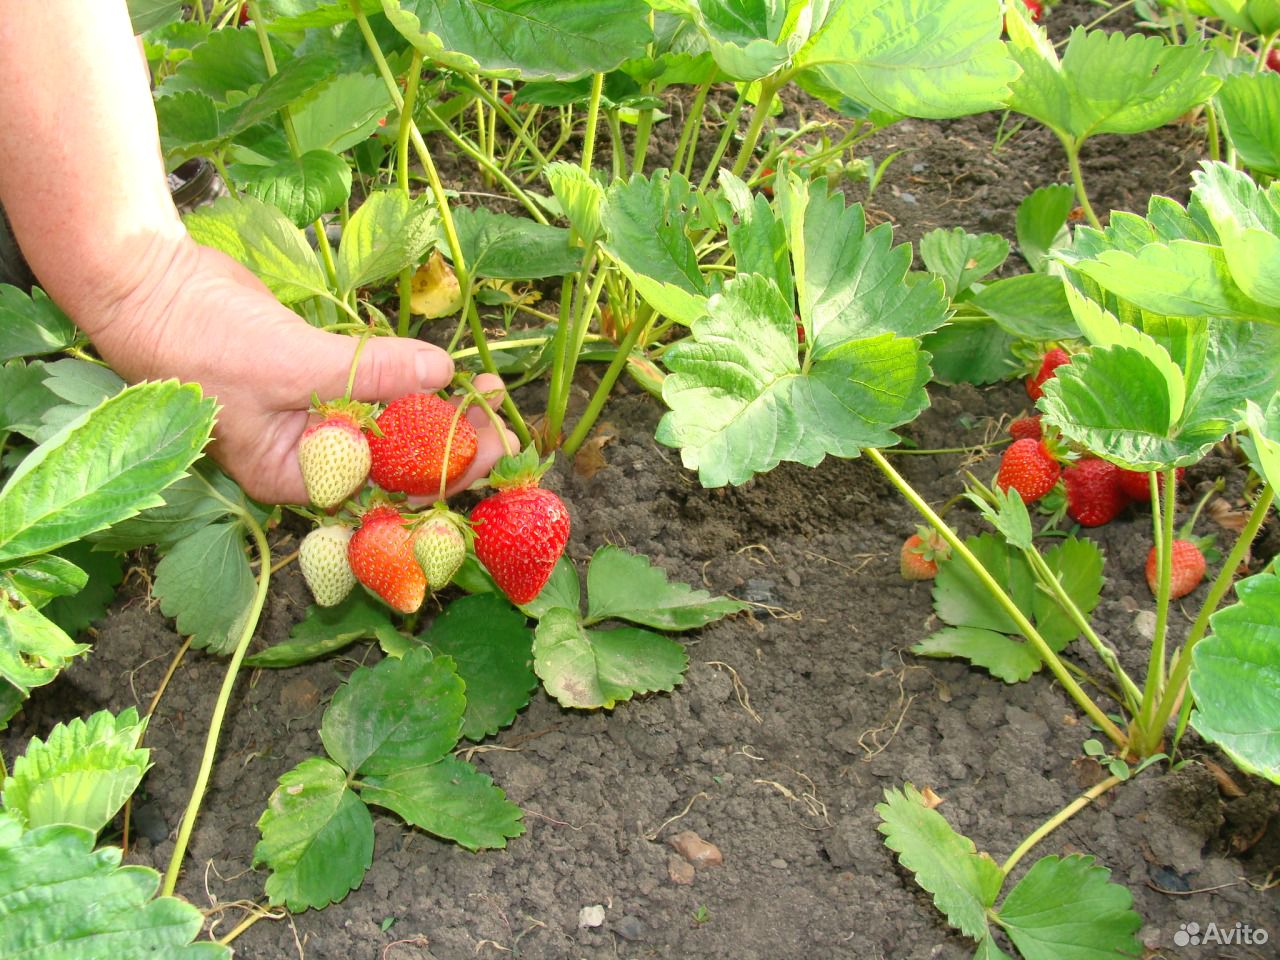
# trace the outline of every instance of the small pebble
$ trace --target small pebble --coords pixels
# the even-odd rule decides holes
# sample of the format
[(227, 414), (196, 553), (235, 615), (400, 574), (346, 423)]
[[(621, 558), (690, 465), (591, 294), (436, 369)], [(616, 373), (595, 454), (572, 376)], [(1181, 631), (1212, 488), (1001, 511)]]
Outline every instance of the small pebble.
[(578, 921), (578, 926), (580, 929), (601, 927), (605, 919), (605, 908), (601, 905), (584, 906), (580, 911)]
[(624, 939), (632, 942), (642, 940), (646, 933), (645, 925), (636, 917), (628, 915), (622, 917), (612, 925), (613, 932)]
[(674, 854), (669, 856), (667, 865), (669, 879), (674, 883), (680, 885), (689, 885), (693, 883), (695, 874), (694, 865)]
[(914, 205), (918, 203), (916, 196), (910, 192), (903, 191), (898, 194), (899, 199), (905, 204)]
[(704, 840), (692, 831), (683, 831), (667, 839), (669, 845), (686, 860), (694, 866), (699, 868), (723, 864), (723, 856), (720, 850), (714, 845)]
[(772, 867), (779, 869), (788, 869), (788, 864), (786, 860), (780, 858), (776, 858), (770, 861)]

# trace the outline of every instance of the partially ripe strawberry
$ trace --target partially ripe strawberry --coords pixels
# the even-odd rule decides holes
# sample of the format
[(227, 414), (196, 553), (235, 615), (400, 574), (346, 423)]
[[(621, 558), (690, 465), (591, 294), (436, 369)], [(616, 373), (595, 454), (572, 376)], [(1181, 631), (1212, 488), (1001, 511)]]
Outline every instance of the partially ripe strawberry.
[(305, 488), (312, 504), (323, 510), (329, 510), (337, 506), (363, 486), (368, 476), (371, 464), (370, 447), (361, 426), (360, 404), (319, 405), (317, 412), (324, 418), (303, 431), (298, 446), (298, 458)]
[(564, 504), (556, 494), (537, 485), (539, 475), (547, 468), (538, 465), (536, 452), (531, 447), (517, 457), (504, 457), (495, 468), (490, 478), (499, 491), (477, 504), (470, 517), (473, 526), (476, 556), (488, 571), (499, 588), (517, 605), (527, 604), (541, 592), (563, 552), (570, 533), (570, 518)]
[(1040, 414), (1015, 418), (1008, 426), (1008, 433), (1015, 440), (1030, 438), (1037, 440), (1042, 439), (1043, 433)]
[(466, 557), (466, 540), (462, 528), (463, 520), (448, 511), (438, 511), (431, 514), (415, 528), (413, 536), (413, 552), (427, 579), (430, 590), (440, 590), (451, 581)]
[(1062, 472), (1068, 515), (1080, 525), (1088, 527), (1100, 526), (1113, 520), (1126, 506), (1129, 499), (1120, 486), (1119, 479), (1120, 468), (1108, 461), (1087, 457), (1068, 466)]
[(905, 540), (900, 552), (900, 572), (903, 578), (914, 581), (931, 579), (937, 575), (938, 561), (945, 560), (950, 554), (950, 547), (936, 532), (926, 527), (918, 527), (916, 532)]
[(349, 541), (347, 553), (351, 568), (359, 582), (400, 613), (412, 613), (421, 606), (426, 593), (426, 577), (416, 561), (412, 546), (412, 535), (404, 518), (394, 506), (380, 504), (365, 512), (360, 526)]
[[(1121, 487), (1132, 500), (1140, 502), (1150, 502), (1149, 472), (1127, 470), (1122, 468), (1119, 474), (1119, 482)], [(1178, 468), (1176, 474), (1177, 482), (1182, 484), (1185, 474), (1185, 468)]]
[(1052, 348), (1044, 354), (1041, 364), (1037, 373), (1027, 378), (1025, 384), (1027, 395), (1034, 402), (1043, 395), (1042, 384), (1055, 375), (1057, 367), (1070, 362), (1070, 355), (1060, 348)]
[(354, 587), (357, 581), (348, 559), (348, 544), (352, 537), (352, 529), (343, 526), (329, 525), (313, 529), (303, 540), (298, 551), (298, 562), (305, 581), (317, 604), (323, 607), (333, 606), (343, 601)]
[(475, 429), (456, 407), (433, 394), (417, 393), (404, 396), (388, 405), (375, 421), (383, 436), (370, 432), (367, 437), (372, 457), (370, 479), (384, 490), (422, 496), (440, 493), (442, 473), (446, 487), (464, 474), (477, 454), (477, 435)]
[(1026, 503), (1032, 503), (1048, 493), (1057, 482), (1061, 473), (1060, 465), (1043, 441), (1028, 438), (1014, 441), (1004, 452), (995, 482), (1002, 490), (1015, 489)]
[[(1170, 599), (1178, 599), (1192, 592), (1202, 581), (1206, 572), (1206, 561), (1198, 545), (1193, 541), (1182, 539), (1175, 539), (1171, 546), (1171, 564)], [(1146, 579), (1153, 596), (1158, 594), (1158, 568), (1156, 551), (1154, 545), (1149, 552), (1145, 567)]]

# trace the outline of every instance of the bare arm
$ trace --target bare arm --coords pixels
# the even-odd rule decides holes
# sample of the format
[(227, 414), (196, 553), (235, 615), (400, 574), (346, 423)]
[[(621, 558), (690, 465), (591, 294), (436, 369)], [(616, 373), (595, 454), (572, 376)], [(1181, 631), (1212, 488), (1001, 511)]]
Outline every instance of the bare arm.
[[(172, 377), (201, 384), (221, 405), (213, 453), (249, 493), (267, 502), (305, 501), (295, 445), (307, 422), (312, 391), (327, 399), (342, 395), (356, 346), (354, 339), (318, 331), (279, 304), (257, 279), (228, 257), (195, 243), (183, 228), (167, 189), (149, 83), (123, 0), (0, 0), (0, 195), (21, 246), (42, 287), (90, 337), (105, 360), (129, 381)], [(355, 389), (357, 400), (387, 401), (413, 391), (441, 389), (452, 376), (452, 361), (442, 350), (419, 341), (377, 338), (362, 353)], [(460, 486), (484, 475), (501, 451), (500, 440), (479, 411), (469, 411), (481, 432), (481, 453)], [(476, 384), (482, 391), (499, 385), (486, 379)]]

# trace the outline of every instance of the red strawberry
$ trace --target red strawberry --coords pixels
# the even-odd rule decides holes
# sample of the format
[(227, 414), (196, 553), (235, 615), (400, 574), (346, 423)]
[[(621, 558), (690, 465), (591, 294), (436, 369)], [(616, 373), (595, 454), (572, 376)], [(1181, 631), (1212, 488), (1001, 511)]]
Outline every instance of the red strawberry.
[(250, 21), (248, 6), (247, 2), (241, 4), (238, 15), (238, 26), (246, 26)]
[[(1149, 480), (1150, 474), (1146, 472), (1121, 469), (1118, 477), (1121, 488), (1132, 500), (1142, 502), (1150, 502), (1150, 491)], [(1185, 473), (1185, 468), (1177, 468), (1177, 482), (1182, 483)]]
[(314, 529), (303, 539), (298, 552), (298, 562), (305, 581), (319, 606), (326, 607), (333, 606), (345, 599), (357, 582), (349, 562), (347, 552), (352, 533), (351, 529), (343, 526), (330, 525)]
[(396, 611), (411, 614), (421, 606), (426, 593), (426, 577), (416, 561), (412, 546), (412, 535), (404, 518), (395, 507), (383, 504), (372, 508), (364, 514), (360, 527), (353, 535), (348, 545), (347, 555), (351, 568), (359, 582), (380, 597)]
[(1036, 374), (1027, 378), (1025, 382), (1027, 395), (1033, 402), (1037, 400), (1043, 395), (1042, 386), (1045, 381), (1054, 376), (1057, 367), (1070, 362), (1070, 355), (1060, 348), (1053, 348), (1044, 354), (1039, 370)]
[(931, 579), (937, 574), (938, 562), (950, 556), (950, 547), (936, 532), (926, 527), (918, 527), (917, 532), (908, 537), (904, 543), (900, 553), (900, 572), (905, 579), (913, 581)]
[(489, 479), (500, 491), (476, 505), (471, 514), (475, 540), (475, 553), (500, 589), (517, 605), (527, 604), (539, 594), (563, 552), (570, 533), (570, 518), (564, 504), (556, 494), (537, 485), (539, 476), (549, 464), (538, 467), (536, 452), (531, 447), (516, 457), (503, 457)]
[(1029, 438), (1016, 441), (1009, 446), (1002, 457), (996, 480), (997, 485), (1003, 490), (1015, 488), (1025, 503), (1031, 503), (1048, 493), (1058, 481), (1061, 471), (1060, 465), (1044, 442)]
[(1044, 8), (1040, 0), (1021, 0), (1027, 9), (1031, 20), (1038, 23), (1042, 19), (1044, 12)]
[(315, 409), (324, 419), (305, 430), (298, 443), (298, 460), (309, 499), (319, 509), (330, 510), (361, 488), (368, 477), (371, 461), (369, 444), (361, 428), (361, 421), (368, 418), (369, 409), (366, 405), (337, 401), (331, 404), (317, 405)]
[(1008, 426), (1008, 433), (1015, 440), (1030, 438), (1040, 440), (1043, 436), (1040, 413), (1034, 415), (1015, 418)]
[(404, 396), (388, 405), (375, 421), (383, 436), (369, 432), (368, 440), (372, 458), (370, 478), (384, 490), (415, 495), (432, 495), (440, 492), (442, 475), (446, 486), (462, 476), (476, 456), (477, 436), (474, 428), (456, 407), (433, 394), (417, 393)]
[(1268, 52), (1265, 61), (1265, 67), (1275, 72), (1280, 73), (1280, 46), (1273, 46)]
[(512, 91), (508, 91), (503, 93), (501, 98), (505, 104), (510, 105), (513, 103), (515, 93)]
[(1108, 523), (1118, 515), (1128, 503), (1128, 498), (1119, 484), (1120, 468), (1106, 460), (1087, 458), (1074, 463), (1063, 469), (1062, 476), (1065, 489), (1068, 516), (1083, 526), (1092, 527)]
[(415, 529), (412, 542), (414, 554), (427, 579), (430, 589), (437, 590), (447, 585), (459, 569), (466, 556), (466, 542), (460, 517), (447, 510), (434, 511)]
[[(1178, 599), (1192, 592), (1204, 578), (1206, 571), (1206, 561), (1198, 545), (1190, 540), (1176, 539), (1172, 542), (1171, 560), (1170, 599)], [(1153, 595), (1158, 593), (1158, 568), (1156, 551), (1154, 545), (1149, 552), (1145, 567), (1146, 580)]]

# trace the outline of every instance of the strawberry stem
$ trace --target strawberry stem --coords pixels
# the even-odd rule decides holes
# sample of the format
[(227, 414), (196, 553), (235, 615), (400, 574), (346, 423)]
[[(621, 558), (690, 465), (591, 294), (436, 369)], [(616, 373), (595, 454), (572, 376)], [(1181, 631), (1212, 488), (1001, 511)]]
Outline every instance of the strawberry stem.
[(1156, 605), (1156, 619), (1139, 721), (1145, 748), (1153, 739), (1158, 742), (1160, 732), (1154, 728), (1158, 701), (1166, 686), (1166, 638), (1171, 589), (1172, 553), (1176, 508), (1176, 470), (1171, 468), (1163, 471), (1163, 497), (1152, 499), (1158, 570)]
[(442, 501), (446, 498), (446, 492), (451, 451), (456, 434), (458, 424), (461, 418), (465, 413), (466, 407), (473, 401), (473, 397), (469, 394), (460, 399), (450, 423), (449, 430), (445, 440), (441, 469), (438, 498)]
[(489, 397), (477, 389), (469, 377), (460, 376), (455, 378), (455, 385), (461, 386), (485, 413), (497, 433), (505, 455), (509, 456), (513, 455), (505, 424), (489, 404)]
[(213, 486), (204, 481), (210, 495), (223, 502), (246, 527), (253, 539), (261, 562), (256, 592), (242, 631), (227, 667), (209, 722), (209, 730), (194, 786), (181, 822), (162, 885), (162, 895), (173, 895), (191, 834), (209, 782), (217, 750), (220, 732), (242, 662), (258, 625), (267, 596), (272, 569), (270, 547), (263, 528), (249, 512), (222, 497)]
[(366, 329), (359, 338), (357, 344), (351, 363), (344, 396), (344, 400), (351, 400), (359, 361), (365, 346), (371, 334), (371, 332)]
[(954, 553), (961, 557), (992, 597), (1008, 615), (1071, 697), (1106, 736), (1123, 749), (1128, 742), (1125, 734), (1088, 695), (1071, 674), (1067, 667), (1047, 643), (1019, 608), (962, 540), (894, 468), (876, 448), (868, 447), (863, 451), (908, 501), (950, 545)]
[(1097, 784), (1082, 794), (1030, 834), (1024, 840), (1011, 854), (1001, 867), (1002, 873), (1007, 877), (1016, 865), (1037, 843), (1076, 813), (1111, 789), (1124, 781), (1119, 777), (1113, 775)]

